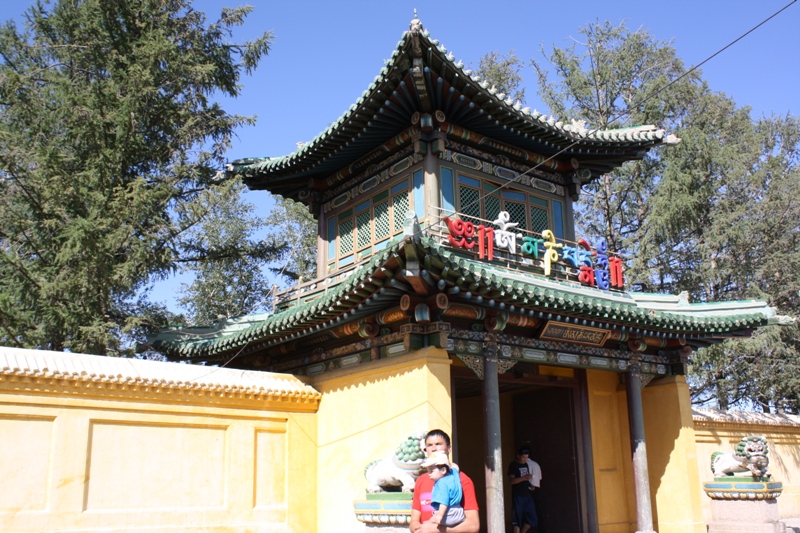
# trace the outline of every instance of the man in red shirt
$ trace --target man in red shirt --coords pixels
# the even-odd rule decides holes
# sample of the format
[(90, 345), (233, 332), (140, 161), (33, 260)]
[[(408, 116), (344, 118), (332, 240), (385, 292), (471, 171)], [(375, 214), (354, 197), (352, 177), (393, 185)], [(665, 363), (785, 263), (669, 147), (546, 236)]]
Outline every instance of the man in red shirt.
[[(431, 498), (434, 482), (427, 473), (422, 474), (416, 481), (413, 497), (410, 530), (414, 533), (477, 533), (480, 528), (480, 521), (477, 501), (473, 481), (459, 469), (463, 495), (462, 505), (465, 515), (465, 521), (453, 527), (439, 526), (429, 521), (434, 511), (431, 505)], [(427, 434), (425, 440), (425, 451), (428, 456), (436, 452), (441, 452), (449, 455), (451, 450), (451, 442), (448, 434), (441, 430), (435, 428)]]

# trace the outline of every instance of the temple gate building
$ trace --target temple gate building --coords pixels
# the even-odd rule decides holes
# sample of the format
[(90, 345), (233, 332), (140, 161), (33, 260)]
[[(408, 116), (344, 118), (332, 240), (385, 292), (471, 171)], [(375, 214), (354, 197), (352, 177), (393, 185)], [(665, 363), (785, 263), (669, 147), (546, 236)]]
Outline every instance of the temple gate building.
[(315, 463), (316, 497), (306, 503), (320, 531), (365, 531), (352, 502), (364, 498), (366, 462), (384, 457), (409, 435), (440, 427), (453, 435), (455, 460), (476, 483), (483, 531), (505, 531), (510, 509), (506, 468), (519, 444), (529, 443), (543, 471), (544, 518), (551, 532), (704, 532), (692, 415), (685, 376), (691, 351), (782, 320), (763, 302), (690, 303), (686, 297), (633, 292), (626, 286), (624, 261), (598, 236), (575, 235), (573, 208), (583, 185), (652, 149), (680, 141), (653, 125), (598, 132), (578, 123), (566, 124), (522, 107), (464, 68), (415, 18), (374, 82), (333, 125), (286, 157), (235, 160), (228, 174), (241, 175), (252, 190), (265, 190), (305, 203), (319, 221), (317, 278), (278, 295), (274, 314), (250, 315), (207, 327), (166, 330), (151, 340), (171, 360), (224, 364), (230, 368), (293, 374), (322, 394), (314, 423), (300, 425), (317, 447), (313, 459), (288, 455), (288, 460)]

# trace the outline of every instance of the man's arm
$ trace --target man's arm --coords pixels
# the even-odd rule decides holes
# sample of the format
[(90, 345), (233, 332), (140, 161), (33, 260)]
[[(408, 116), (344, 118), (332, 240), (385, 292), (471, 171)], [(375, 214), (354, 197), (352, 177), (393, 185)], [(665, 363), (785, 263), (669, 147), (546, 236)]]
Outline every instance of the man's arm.
[(456, 526), (451, 527), (447, 527), (443, 525), (438, 526), (429, 521), (424, 523), (419, 529), (413, 529), (414, 519), (414, 512), (412, 509), (412, 525), (411, 530), (415, 533), (478, 533), (480, 526), (479, 510), (465, 510), (465, 520)]
[(412, 533), (416, 533), (420, 530), (421, 524), (420, 519), (421, 521), (421, 511), (416, 509), (412, 509), (411, 514), (411, 518), (409, 528)]
[(480, 526), (479, 510), (465, 510), (465, 521), (454, 528), (448, 528), (446, 533), (478, 533)]
[(520, 483), (525, 481), (529, 481), (532, 477), (532, 475), (528, 474), (527, 475), (521, 476), (520, 477), (510, 476), (511, 482), (512, 485)]

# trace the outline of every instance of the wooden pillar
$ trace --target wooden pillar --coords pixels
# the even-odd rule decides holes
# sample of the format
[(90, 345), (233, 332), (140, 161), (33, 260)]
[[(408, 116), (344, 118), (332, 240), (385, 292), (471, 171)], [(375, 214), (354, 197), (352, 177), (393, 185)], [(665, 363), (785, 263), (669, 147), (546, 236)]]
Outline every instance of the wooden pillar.
[(438, 158), (432, 151), (430, 145), (424, 157), (423, 163), (425, 200), (426, 202), (424, 220), (428, 220), (428, 227), (436, 221), (440, 215), (441, 199), (441, 187), (437, 170)]
[(450, 383), (451, 415), (451, 440), (452, 444), (451, 449), (451, 455), (452, 461), (458, 464), (459, 460), (457, 417), (456, 384), (455, 378), (451, 371), (450, 376)]
[(485, 430), (485, 477), (486, 483), (487, 533), (505, 533), (505, 519), (503, 485), (504, 479), (501, 440), (500, 405), (498, 375), (498, 347), (496, 342), (492, 339), (484, 343), (484, 404), (486, 425)]
[(626, 379), (626, 387), (633, 467), (633, 472), (637, 518), (637, 533), (653, 533), (653, 524), (645, 436), (641, 389), (641, 376), (638, 364), (631, 364)]
[(591, 428), (588, 383), (586, 370), (576, 370), (579, 383), (579, 417), (581, 433), (584, 487), (583, 493), (585, 504), (585, 516), (586, 526), (589, 533), (599, 533), (599, 527), (597, 508), (596, 484), (595, 480)]

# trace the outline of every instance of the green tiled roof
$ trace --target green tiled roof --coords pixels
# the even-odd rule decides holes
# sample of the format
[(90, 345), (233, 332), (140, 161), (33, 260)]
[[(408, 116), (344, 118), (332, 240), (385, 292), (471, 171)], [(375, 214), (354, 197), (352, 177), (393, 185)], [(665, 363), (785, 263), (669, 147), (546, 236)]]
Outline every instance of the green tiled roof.
[[(370, 85), (350, 107), (324, 131), (292, 153), (281, 157), (251, 158), (234, 161), (229, 167), (229, 172), (242, 175), (252, 189), (266, 189), (292, 197), (309, 182), (292, 178), (323, 178), (343, 168), (409, 127), (413, 112), (425, 112), (420, 104), (429, 97), (432, 109), (427, 112), (441, 110), (448, 121), (509, 144), (548, 156), (567, 148), (559, 157), (563, 162), (575, 158), (596, 177), (617, 167), (626, 160), (638, 158), (654, 145), (678, 141), (663, 130), (650, 125), (611, 130), (594, 131), (581, 123), (565, 123), (514, 102), (469, 70), (425, 30), (418, 28), (405, 32), (389, 59)], [(423, 74), (420, 88), (412, 75), (414, 57), (421, 61)]]
[[(428, 238), (422, 238), (415, 241), (416, 254), (436, 278), (446, 267), (449, 273), (445, 285), (455, 299), (464, 299), (471, 304), (547, 318), (557, 317), (575, 323), (600, 326), (610, 324), (633, 332), (683, 335), (711, 342), (767, 325), (791, 322), (789, 318), (780, 316), (763, 301), (752, 300), (714, 303), (690, 303), (682, 296), (611, 292), (514, 270), (464, 257)], [(155, 348), (174, 357), (187, 358), (213, 358), (257, 345), (266, 347), (314, 333), (395, 306), (406, 285), (400, 273), (406, 246), (415, 239), (406, 236), (402, 241), (393, 243), (354, 271), (347, 279), (319, 293), (319, 297), (273, 315), (253, 315), (232, 320), (213, 327), (167, 330), (149, 339)], [(387, 264), (395, 265), (395, 273), (386, 268)]]
[(472, 282), (488, 288), (498, 295), (493, 298), (495, 306), (505, 309), (510, 305), (527, 309), (545, 309), (552, 314), (558, 313), (600, 321), (606, 321), (638, 328), (686, 333), (693, 332), (704, 334), (725, 333), (754, 328), (782, 321), (786, 317), (779, 317), (765, 301), (753, 300), (711, 303), (699, 303), (689, 304), (679, 296), (660, 296), (655, 302), (651, 295), (636, 292), (622, 293), (612, 292), (517, 271), (512, 271), (489, 264), (468, 259), (448, 249), (430, 244), (430, 253), (441, 260), (445, 265), (469, 276)]
[[(166, 330), (150, 338), (152, 346), (162, 352), (188, 358), (213, 355), (239, 349), (255, 341), (262, 342), (284, 337), (295, 329), (302, 328), (313, 329), (322, 324), (331, 326), (343, 321), (345, 317), (354, 318), (375, 312), (377, 307), (359, 308), (363, 301), (377, 293), (383, 287), (366, 283), (375, 270), (386, 262), (396, 251), (396, 247), (388, 247), (373, 256), (367, 263), (357, 269), (344, 281), (326, 291), (316, 300), (298, 305), (273, 315), (252, 315), (225, 321), (216, 326), (201, 328), (186, 328)], [(363, 294), (366, 289), (369, 295)]]

